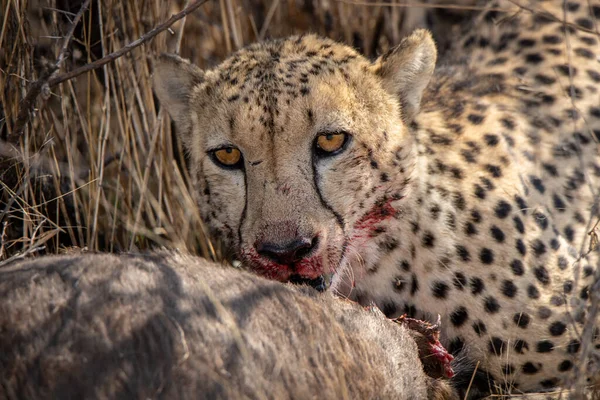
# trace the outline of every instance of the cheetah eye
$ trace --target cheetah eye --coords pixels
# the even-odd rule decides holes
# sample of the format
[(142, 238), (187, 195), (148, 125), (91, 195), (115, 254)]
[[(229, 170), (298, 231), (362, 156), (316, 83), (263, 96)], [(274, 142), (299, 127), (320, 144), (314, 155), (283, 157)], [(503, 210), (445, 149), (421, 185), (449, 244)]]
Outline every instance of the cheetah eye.
[(343, 150), (348, 142), (350, 137), (350, 135), (344, 132), (335, 133), (329, 132), (318, 135), (316, 139), (316, 148), (319, 155), (325, 156), (329, 156), (337, 154)]
[(218, 165), (225, 168), (232, 168), (237, 169), (243, 166), (242, 160), (242, 156), (241, 152), (237, 148), (229, 146), (211, 151), (210, 154), (214, 162)]

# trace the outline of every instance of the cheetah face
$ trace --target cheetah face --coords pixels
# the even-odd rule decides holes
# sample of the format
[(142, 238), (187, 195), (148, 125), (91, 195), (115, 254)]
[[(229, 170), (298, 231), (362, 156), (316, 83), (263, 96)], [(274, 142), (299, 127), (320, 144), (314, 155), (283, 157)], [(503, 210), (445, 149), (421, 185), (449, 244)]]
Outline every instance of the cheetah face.
[(401, 202), (410, 186), (412, 141), (406, 125), (417, 111), (422, 92), (432, 73), (436, 54), (432, 39), (426, 31), (417, 31), (396, 49), (372, 63), (347, 46), (313, 36), (294, 37), (251, 46), (238, 52), (213, 70), (202, 71), (178, 57), (163, 56), (157, 64), (154, 78), (157, 95), (177, 124), (179, 133), (190, 156), (190, 166), (203, 217), (215, 234), (234, 250), (245, 263), (269, 278), (287, 280), (296, 276), (309, 279), (336, 271), (369, 249), (369, 237), (377, 223), (398, 213), (390, 202)]

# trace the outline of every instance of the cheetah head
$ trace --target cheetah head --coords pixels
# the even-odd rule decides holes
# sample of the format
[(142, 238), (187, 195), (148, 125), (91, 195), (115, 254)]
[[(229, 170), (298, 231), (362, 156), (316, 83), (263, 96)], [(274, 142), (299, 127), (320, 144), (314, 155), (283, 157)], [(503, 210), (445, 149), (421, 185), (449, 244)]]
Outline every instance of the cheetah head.
[(409, 192), (414, 168), (413, 143), (409, 130), (410, 122), (418, 111), (422, 95), (435, 66), (436, 48), (428, 31), (418, 30), (401, 42), (398, 47), (372, 62), (345, 45), (311, 35), (295, 37), (252, 45), (237, 52), (214, 69), (204, 71), (178, 57), (163, 55), (155, 65), (154, 83), (157, 96), (176, 123), (180, 137), (189, 155), (189, 165), (203, 218), (211, 228), (245, 263), (267, 277), (283, 281), (297, 278), (310, 279), (337, 272), (374, 252), (370, 238), (381, 222), (402, 212), (402, 200)]

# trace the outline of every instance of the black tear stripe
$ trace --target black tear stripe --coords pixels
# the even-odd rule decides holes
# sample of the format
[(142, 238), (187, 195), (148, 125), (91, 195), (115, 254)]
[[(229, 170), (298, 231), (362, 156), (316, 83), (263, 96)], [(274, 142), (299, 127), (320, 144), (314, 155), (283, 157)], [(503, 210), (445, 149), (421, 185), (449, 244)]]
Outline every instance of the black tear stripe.
[[(200, 166), (197, 178), (198, 179), (202, 178), (204, 182), (204, 188), (203, 193), (200, 194), (206, 197), (207, 206), (211, 204), (211, 190), (209, 182), (205, 174), (204, 173), (204, 159), (201, 163), (200, 161)], [(199, 196), (196, 199), (197, 202), (201, 200)], [(197, 206), (201, 206), (198, 203)]]
[[(204, 213), (206, 219), (205, 221), (203, 217), (203, 223), (208, 223), (210, 219), (210, 214), (209, 210), (212, 204), (211, 199), (211, 190), (210, 185), (208, 180), (204, 175), (204, 188), (203, 195), (202, 197), (198, 196), (196, 197), (198, 197), (196, 201), (198, 202), (202, 201), (204, 203), (201, 199), (202, 198), (206, 198), (206, 204), (201, 205), (197, 203), (196, 205), (199, 207), (203, 207)], [(201, 217), (203, 213), (201, 211)]]
[(244, 207), (241, 214), (240, 219), (240, 221), (238, 227), (238, 247), (242, 248), (241, 247), (242, 243), (242, 227), (246, 217), (247, 212), (248, 198), (248, 193), (247, 176), (245, 168), (242, 169), (242, 170), (244, 178), (244, 186), (245, 190), (244, 201)]
[(340, 257), (340, 261), (344, 257), (347, 249), (348, 243), (348, 238), (345, 227), (345, 222), (342, 216), (337, 212), (333, 208), (324, 198), (320, 190), (319, 181), (319, 176), (317, 172), (317, 162), (315, 154), (313, 152), (312, 159), (312, 165), (313, 181), (315, 190), (322, 205), (335, 216), (336, 221), (341, 228), (344, 236), (344, 242), (342, 246), (342, 251)]

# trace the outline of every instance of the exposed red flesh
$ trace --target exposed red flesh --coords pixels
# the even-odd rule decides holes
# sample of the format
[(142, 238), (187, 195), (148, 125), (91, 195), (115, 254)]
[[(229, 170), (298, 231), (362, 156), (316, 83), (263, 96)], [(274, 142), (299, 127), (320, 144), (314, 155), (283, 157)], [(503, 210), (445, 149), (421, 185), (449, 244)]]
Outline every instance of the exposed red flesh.
[(417, 342), (419, 350), (419, 355), (424, 365), (426, 372), (431, 376), (435, 378), (442, 376), (447, 378), (451, 378), (455, 375), (450, 363), (455, 359), (444, 347), (439, 341), (440, 331), (440, 327), (439, 323), (433, 324), (425, 321), (407, 317), (403, 315), (393, 320), (403, 325), (413, 332), (413, 337)]

